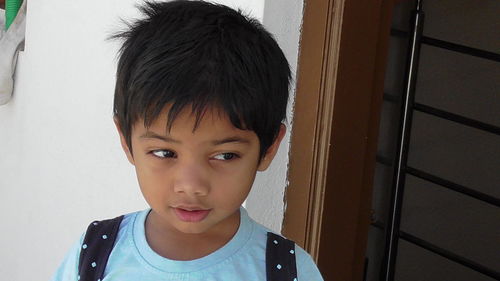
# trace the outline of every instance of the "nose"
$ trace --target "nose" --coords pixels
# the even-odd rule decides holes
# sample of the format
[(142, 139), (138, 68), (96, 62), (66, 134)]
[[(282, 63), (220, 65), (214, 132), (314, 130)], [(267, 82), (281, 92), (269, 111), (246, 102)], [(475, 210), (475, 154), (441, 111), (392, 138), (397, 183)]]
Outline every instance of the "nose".
[(181, 163), (179, 162), (175, 170), (173, 171), (174, 175), (174, 191), (177, 193), (184, 193), (191, 196), (207, 196), (210, 190), (210, 187), (207, 168), (199, 163), (191, 162)]

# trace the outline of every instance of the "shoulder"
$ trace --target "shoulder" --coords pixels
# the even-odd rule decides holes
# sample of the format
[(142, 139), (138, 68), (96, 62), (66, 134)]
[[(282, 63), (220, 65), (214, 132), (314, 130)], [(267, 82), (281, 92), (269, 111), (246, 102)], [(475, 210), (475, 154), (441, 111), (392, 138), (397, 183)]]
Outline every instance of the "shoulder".
[(145, 212), (148, 210), (140, 210), (142, 211), (137, 211), (128, 213), (112, 218), (104, 218), (99, 220), (95, 220), (91, 222), (88, 226), (87, 230), (95, 226), (100, 225), (101, 225), (101, 227), (109, 225), (114, 225), (118, 226), (119, 231), (120, 230), (124, 228), (132, 222), (133, 222), (136, 217), (143, 212)]
[[(296, 274), (299, 280), (322, 281), (323, 279), (314, 261), (308, 252), (298, 245), (292, 240), (290, 240), (285, 237), (275, 233), (269, 232), (268, 235), (268, 239), (269, 239), (267, 243), (268, 247), (276, 247), (276, 250), (273, 251), (276, 256), (275, 261), (283, 260), (286, 264), (287, 260), (289, 264), (293, 264), (293, 259), (295, 259)], [(267, 251), (267, 256), (271, 257), (272, 255), (270, 251)]]
[(110, 240), (114, 241), (117, 240), (124, 235), (127, 230), (129, 225), (133, 224), (134, 218), (141, 212), (136, 212), (130, 213), (107, 219), (95, 220), (90, 223), (87, 228), (83, 236), (83, 242), (84, 250), (87, 244), (93, 242), (98, 238), (106, 240)]
[(99, 220), (95, 220), (89, 223), (83, 235), (83, 239), (87, 235), (91, 235), (106, 234), (106, 232), (111, 232), (117, 234), (117, 239), (119, 239), (125, 235), (127, 230), (132, 226), (137, 217), (142, 214), (148, 212), (148, 210), (141, 210), (139, 211), (131, 212), (112, 218), (104, 218)]
[[(116, 218), (96, 220), (89, 223), (86, 229), (79, 237), (74, 243), (67, 253), (64, 259), (58, 268), (52, 279), (53, 281), (62, 280), (70, 280), (76, 279), (80, 257), (80, 254), (83, 248), (84, 250), (89, 245), (85, 245), (85, 239), (88, 234), (90, 229), (94, 226), (99, 225), (107, 225), (109, 226), (113, 224), (117, 227), (117, 234), (116, 241), (120, 240), (125, 234), (127, 230), (129, 225), (132, 225), (136, 217), (141, 213), (147, 211), (145, 210), (125, 214)], [(119, 224), (117, 218), (121, 217)]]
[(298, 280), (310, 280), (319, 281), (323, 280), (320, 272), (316, 264), (312, 258), (309, 253), (307, 253), (304, 249), (297, 245), (295, 246), (296, 256), (296, 261), (298, 276)]
[[(259, 250), (263, 250), (266, 251), (268, 245), (279, 245), (279, 243), (285, 242), (290, 249), (286, 248), (286, 251), (281, 252), (284, 254), (291, 254), (295, 256), (296, 267), (297, 269), (298, 280), (318, 281), (322, 281), (323, 279), (314, 261), (308, 252), (307, 252), (301, 247), (293, 241), (282, 235), (272, 231), (259, 223), (250, 218), (249, 219), (253, 226), (253, 233), (252, 238), (255, 244), (253, 245), (258, 245)], [(268, 243), (268, 237), (272, 237), (272, 238)]]

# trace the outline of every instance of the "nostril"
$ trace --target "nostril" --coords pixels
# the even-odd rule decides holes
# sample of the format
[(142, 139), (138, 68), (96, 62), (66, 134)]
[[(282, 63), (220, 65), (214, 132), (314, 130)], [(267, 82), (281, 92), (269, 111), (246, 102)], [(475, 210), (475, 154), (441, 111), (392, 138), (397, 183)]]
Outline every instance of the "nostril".
[(206, 182), (202, 181), (199, 180), (195, 181), (192, 179), (189, 181), (177, 182), (174, 186), (174, 192), (179, 193), (184, 193), (199, 196), (204, 196), (208, 194), (210, 189), (208, 184)]
[(184, 193), (195, 196), (204, 196), (208, 194), (210, 187), (209, 174), (207, 174), (207, 169), (201, 165), (193, 159), (188, 159), (184, 158), (179, 160), (176, 165), (174, 170), (171, 171), (172, 175), (174, 192), (179, 193)]

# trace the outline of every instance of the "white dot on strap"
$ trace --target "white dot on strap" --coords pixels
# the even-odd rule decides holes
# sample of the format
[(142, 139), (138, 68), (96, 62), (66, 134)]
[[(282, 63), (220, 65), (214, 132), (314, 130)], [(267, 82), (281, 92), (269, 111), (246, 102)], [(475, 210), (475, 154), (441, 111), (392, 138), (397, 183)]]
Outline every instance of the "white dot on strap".
[(276, 267), (278, 267), (276, 268), (280, 270), (282, 267), (279, 263)]
[(91, 266), (94, 267), (96, 267), (97, 263), (96, 265), (96, 262), (92, 262)]
[(290, 253), (293, 254), (294, 254), (294, 250), (290, 250)]
[(106, 235), (102, 235), (103, 240), (104, 239), (107, 239), (109, 237)]
[(88, 248), (87, 247), (87, 244), (83, 244), (82, 247), (84, 249)]
[(278, 241), (276, 240), (273, 241), (274, 244), (278, 244)]

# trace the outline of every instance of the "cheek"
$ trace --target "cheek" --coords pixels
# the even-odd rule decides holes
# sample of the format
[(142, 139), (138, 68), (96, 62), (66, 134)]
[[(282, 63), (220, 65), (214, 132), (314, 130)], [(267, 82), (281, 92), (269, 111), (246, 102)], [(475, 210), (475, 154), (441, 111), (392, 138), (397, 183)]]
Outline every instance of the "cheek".
[(168, 169), (165, 167), (161, 167), (161, 165), (156, 165), (150, 161), (142, 161), (138, 160), (140, 161), (136, 161), (136, 172), (140, 188), (145, 197), (149, 201), (148, 197), (152, 198), (156, 197), (160, 197), (160, 193), (165, 193), (168, 189), (164, 187), (166, 187), (169, 183), (168, 179)]
[(236, 165), (231, 168), (220, 170), (212, 175), (212, 185), (213, 191), (226, 197), (229, 198), (246, 196), (250, 190), (255, 177), (256, 167), (252, 166), (253, 165), (237, 166)]
[(136, 165), (136, 169), (138, 176), (140, 176), (144, 179), (154, 179), (163, 177), (167, 173), (165, 173), (169, 168), (168, 162), (163, 160), (157, 159), (148, 154), (144, 153), (137, 156), (135, 161)]

